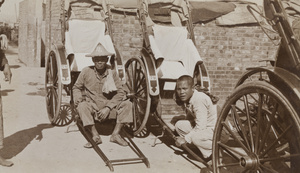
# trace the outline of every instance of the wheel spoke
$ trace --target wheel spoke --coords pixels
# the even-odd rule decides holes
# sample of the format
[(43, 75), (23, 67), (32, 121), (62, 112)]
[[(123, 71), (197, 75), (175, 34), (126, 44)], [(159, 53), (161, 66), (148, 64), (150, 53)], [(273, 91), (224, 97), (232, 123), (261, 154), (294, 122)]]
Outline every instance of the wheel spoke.
[(262, 167), (263, 172), (268, 171), (266, 172), (275, 173), (280, 173), (276, 171), (272, 169), (271, 169), (264, 165), (260, 165), (261, 169)]
[[(143, 93), (147, 94), (145, 91), (147, 88), (147, 86), (144, 86), (144, 87), (137, 91), (136, 94), (142, 95)], [(140, 93), (141, 91), (142, 93)], [(142, 92), (143, 91), (145, 92)]]
[(229, 125), (225, 124), (225, 122), (222, 122), (222, 124), (226, 129), (238, 143), (249, 155), (249, 150), (247, 148), (242, 142), (243, 141), (240, 141), (236, 135), (234, 133), (228, 126)]
[(137, 100), (144, 101), (142, 102), (147, 102), (147, 99), (144, 97), (142, 97), (136, 96)]
[(128, 68), (125, 68), (126, 72), (127, 75), (126, 75), (128, 78), (126, 82), (126, 84), (131, 91), (133, 91), (132, 83), (130, 82), (132, 82), (130, 70), (129, 72)]
[(145, 79), (145, 75), (142, 73), (143, 76), (142, 77), (139, 81), (138, 79), (137, 89), (141, 87), (140, 86), (146, 82)]
[(276, 103), (274, 107), (270, 116), (266, 115), (267, 123), (266, 129), (264, 131), (263, 138), (262, 136), (262, 141), (260, 142), (261, 144), (258, 149), (257, 153), (260, 153), (263, 148), (264, 145), (265, 147), (265, 143), (268, 137), (268, 135), (272, 126), (273, 120), (274, 120), (273, 118), (269, 119), (268, 117), (275, 117), (275, 115), (277, 111), (278, 107), (278, 103)]
[(262, 102), (263, 98), (262, 100), (263, 95), (261, 94), (259, 94), (259, 98), (257, 102), (258, 102), (258, 106), (257, 119), (257, 127), (256, 131), (255, 146), (254, 151), (257, 155), (258, 151), (258, 150), (260, 135), (260, 129), (262, 122), (261, 123), (262, 117), (262, 110), (263, 100)]
[(247, 96), (244, 95), (243, 97), (244, 99), (244, 103), (246, 111), (246, 115), (248, 120), (248, 124), (250, 137), (251, 147), (251, 151), (254, 152), (254, 144), (253, 133), (251, 123), (249, 107), (248, 102), (249, 104)]
[(236, 118), (236, 119), (238, 122), (240, 129), (241, 127), (242, 134), (243, 136), (242, 137), (245, 141), (248, 148), (250, 151), (250, 146), (247, 138), (248, 138), (245, 131), (244, 127), (241, 121), (241, 119), (237, 112), (235, 108), (235, 105), (231, 105), (231, 111), (232, 109), (231, 113), (234, 118)]
[(133, 91), (136, 91), (137, 87), (136, 89), (136, 69), (137, 63), (135, 60), (132, 64), (131, 68), (132, 66), (131, 71), (132, 69), (132, 81)]
[(218, 165), (218, 168), (227, 167), (233, 167), (240, 166), (240, 163), (238, 162), (234, 163), (230, 163), (222, 164)]
[(278, 138), (274, 141), (273, 142), (270, 146), (267, 147), (265, 151), (261, 154), (258, 156), (263, 157), (264, 157), (266, 153), (268, 153), (272, 148), (273, 150), (273, 148), (277, 143), (278, 145), (278, 141), (279, 142), (281, 138), (283, 138), (286, 133), (290, 130), (291, 130), (292, 126), (291, 124)]
[(291, 158), (300, 158), (300, 153), (296, 154), (289, 154), (276, 157), (262, 158), (258, 160), (262, 163), (271, 161), (280, 160), (286, 161), (290, 161)]
[[(218, 145), (222, 147), (220, 148), (222, 148), (228, 152), (228, 154), (229, 154), (235, 158), (237, 160), (239, 160), (240, 157), (244, 155), (245, 155), (245, 153), (241, 153), (241, 152), (232, 147), (227, 146), (227, 145), (220, 142), (218, 142)], [(236, 155), (237, 153), (238, 155), (238, 156)]]
[(132, 106), (133, 118), (133, 130), (135, 131), (137, 128), (137, 116), (138, 116), (136, 112), (136, 104), (134, 101)]
[(145, 106), (141, 104), (139, 100), (136, 100), (138, 110), (142, 110), (138, 112), (144, 113), (145, 111), (144, 106), (145, 108)]

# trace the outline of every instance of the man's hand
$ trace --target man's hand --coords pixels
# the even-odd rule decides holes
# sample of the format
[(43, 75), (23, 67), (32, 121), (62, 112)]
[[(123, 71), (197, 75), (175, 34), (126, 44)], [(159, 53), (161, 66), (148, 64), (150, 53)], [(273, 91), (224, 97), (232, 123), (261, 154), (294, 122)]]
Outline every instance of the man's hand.
[(110, 108), (106, 107), (102, 108), (104, 109), (99, 110), (96, 114), (96, 120), (100, 121), (101, 122), (107, 118), (110, 112)]
[(177, 147), (181, 147), (183, 144), (187, 143), (185, 139), (183, 138), (185, 137), (177, 137), (175, 143)]
[(7, 82), (8, 81), (10, 85), (11, 81), (12, 75), (10, 68), (8, 64), (5, 64), (3, 72), (5, 77), (5, 81)]

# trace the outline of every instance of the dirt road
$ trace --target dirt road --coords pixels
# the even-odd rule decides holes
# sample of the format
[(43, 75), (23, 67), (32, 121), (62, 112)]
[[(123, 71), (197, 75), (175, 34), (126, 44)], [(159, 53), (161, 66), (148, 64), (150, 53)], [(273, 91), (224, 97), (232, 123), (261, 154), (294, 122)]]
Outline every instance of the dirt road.
[[(87, 142), (79, 131), (66, 133), (67, 127), (53, 127), (49, 122), (46, 111), (44, 85), (44, 68), (27, 67), (18, 60), (18, 48), (11, 45), (7, 51), (7, 57), (12, 69), (13, 76), (11, 85), (4, 83), (4, 77), (2, 72), (0, 75), (1, 87), (2, 91), (4, 110), (4, 131), (5, 135), (4, 144), (4, 148), (0, 153), (4, 157), (14, 162), (13, 166), (9, 168), (0, 166), (0, 173), (80, 173), (84, 172), (89, 173), (94, 173), (99, 172), (104, 173), (110, 171), (103, 161), (96, 153), (93, 149), (86, 149), (82, 146)], [(190, 162), (181, 155), (181, 150), (175, 147), (175, 150), (162, 143), (151, 148), (154, 138), (153, 134), (145, 138), (134, 138), (134, 140), (149, 160), (151, 168), (147, 168), (143, 163), (122, 165), (118, 165), (114, 166), (114, 172), (130, 173), (134, 172), (143, 173), (166, 173), (170, 172), (175, 173), (181, 173), (200, 172), (199, 166), (203, 166), (197, 162)], [(109, 135), (104, 135), (103, 138), (104, 143), (100, 145), (109, 158), (117, 158), (130, 156), (132, 153), (125, 148), (109, 142)]]

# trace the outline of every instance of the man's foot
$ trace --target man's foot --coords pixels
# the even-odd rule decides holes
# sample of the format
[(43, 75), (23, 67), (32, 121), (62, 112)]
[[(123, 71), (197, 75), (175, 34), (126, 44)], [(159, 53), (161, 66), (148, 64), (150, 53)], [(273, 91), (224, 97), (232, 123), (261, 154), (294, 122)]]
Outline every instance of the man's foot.
[(0, 165), (8, 167), (11, 167), (13, 164), (13, 162), (5, 160), (5, 159), (0, 156)]
[[(95, 141), (96, 145), (98, 145), (102, 143), (101, 137), (99, 136), (94, 136), (93, 139)], [(86, 148), (92, 148), (93, 147), (91, 143), (89, 142), (83, 146)]]
[(118, 144), (122, 146), (128, 146), (128, 143), (118, 134), (114, 135), (111, 135), (110, 142), (113, 142)]

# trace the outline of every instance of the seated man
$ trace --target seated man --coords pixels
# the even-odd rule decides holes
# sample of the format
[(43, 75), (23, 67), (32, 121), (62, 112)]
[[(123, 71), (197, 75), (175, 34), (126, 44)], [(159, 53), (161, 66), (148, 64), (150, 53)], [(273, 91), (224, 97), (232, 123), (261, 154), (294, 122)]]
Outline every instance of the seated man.
[(185, 119), (177, 121), (175, 125), (175, 129), (180, 136), (176, 140), (176, 145), (180, 146), (186, 142), (194, 144), (200, 150), (204, 157), (205, 162), (211, 160), (212, 148), (212, 141), (215, 124), (216, 124), (217, 116), (216, 110), (212, 103), (211, 98), (203, 92), (199, 92), (194, 89), (194, 85), (193, 78), (187, 75), (182, 75), (184, 76), (179, 77), (176, 83), (176, 99), (177, 103), (182, 105), (186, 113)]
[[(116, 118), (116, 125), (110, 139), (111, 142), (114, 142), (122, 146), (127, 146), (128, 144), (119, 134), (120, 131), (125, 123), (129, 123), (132, 122), (132, 106), (130, 100), (124, 101), (126, 94), (122, 84), (117, 75), (107, 64), (109, 58), (112, 54), (107, 51), (103, 46), (103, 45), (99, 43), (91, 54), (86, 55), (87, 57), (91, 57), (95, 65), (86, 67), (80, 73), (76, 82), (73, 87), (73, 95), (75, 106), (82, 121), (84, 127), (88, 129), (92, 134), (93, 140), (98, 144), (103, 143), (96, 129), (94, 120), (102, 121), (109, 118)], [(85, 91), (86, 95), (86, 99), (84, 100), (82, 95), (82, 91)], [(91, 148), (92, 146), (89, 142), (84, 146), (87, 148)]]

